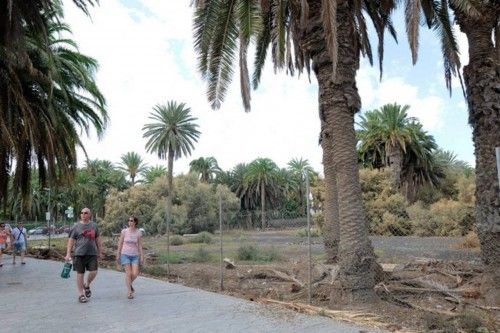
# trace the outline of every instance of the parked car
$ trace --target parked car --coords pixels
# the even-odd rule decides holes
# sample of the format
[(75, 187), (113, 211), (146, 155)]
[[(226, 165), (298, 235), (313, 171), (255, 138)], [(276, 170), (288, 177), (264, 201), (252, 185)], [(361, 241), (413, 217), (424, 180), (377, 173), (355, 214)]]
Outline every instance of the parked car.
[(63, 226), (55, 230), (55, 233), (58, 234), (69, 233), (70, 231), (70, 227), (68, 226)]
[(48, 234), (48, 228), (46, 227), (36, 227), (38, 228), (30, 229), (28, 232), (29, 235), (44, 235)]

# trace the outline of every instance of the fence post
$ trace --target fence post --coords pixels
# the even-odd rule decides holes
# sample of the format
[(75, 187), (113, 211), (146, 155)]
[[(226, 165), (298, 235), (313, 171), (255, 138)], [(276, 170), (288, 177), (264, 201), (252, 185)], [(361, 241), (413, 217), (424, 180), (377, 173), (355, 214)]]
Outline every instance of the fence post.
[(170, 263), (170, 253), (169, 249), (170, 245), (169, 233), (170, 225), (170, 212), (169, 212), (165, 215), (167, 215), (166, 220), (166, 225), (167, 243), (167, 254), (166, 267), (167, 277), (170, 276), (169, 261)]
[(219, 194), (219, 217), (220, 247), (220, 291), (224, 290), (224, 286), (223, 281), (224, 278), (223, 273), (223, 235), (222, 214), (222, 197), (220, 193)]
[(307, 227), (308, 249), (308, 303), (311, 304), (311, 297), (312, 291), (311, 292), (312, 285), (311, 287), (312, 275), (312, 270), (311, 247), (311, 237), (310, 214), (310, 200), (309, 177), (307, 173), (306, 174), (306, 203), (307, 215), (306, 213), (307, 219)]

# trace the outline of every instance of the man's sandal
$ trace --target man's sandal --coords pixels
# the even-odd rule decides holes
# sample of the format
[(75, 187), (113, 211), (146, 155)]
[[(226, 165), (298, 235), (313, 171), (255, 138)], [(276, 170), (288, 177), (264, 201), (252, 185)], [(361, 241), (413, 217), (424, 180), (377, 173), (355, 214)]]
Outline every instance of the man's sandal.
[(89, 286), (84, 286), (85, 297), (89, 298), (89, 296), (90, 298), (92, 294)]
[(84, 303), (88, 302), (87, 297), (86, 299), (85, 295), (80, 295), (78, 299), (78, 300), (80, 303)]

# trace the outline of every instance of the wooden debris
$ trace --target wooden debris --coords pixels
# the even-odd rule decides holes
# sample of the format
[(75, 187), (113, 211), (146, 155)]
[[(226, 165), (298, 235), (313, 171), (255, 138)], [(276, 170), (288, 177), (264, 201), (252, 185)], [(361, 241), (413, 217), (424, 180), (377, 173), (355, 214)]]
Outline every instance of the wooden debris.
[(263, 304), (276, 304), (298, 312), (314, 315), (320, 315), (335, 319), (339, 319), (345, 321), (362, 325), (380, 328), (386, 328), (387, 324), (383, 323), (380, 317), (374, 314), (360, 311), (338, 310), (332, 310), (324, 308), (296, 302), (286, 302), (264, 298), (257, 301)]
[(270, 268), (261, 268), (250, 272), (254, 278), (263, 279), (272, 278), (284, 281), (292, 282), (297, 284), (298, 285), (302, 288), (305, 284), (298, 280), (294, 277), (286, 273)]
[(236, 267), (234, 262), (229, 258), (224, 258), (223, 261), (225, 264), (225, 268), (228, 269), (234, 269)]

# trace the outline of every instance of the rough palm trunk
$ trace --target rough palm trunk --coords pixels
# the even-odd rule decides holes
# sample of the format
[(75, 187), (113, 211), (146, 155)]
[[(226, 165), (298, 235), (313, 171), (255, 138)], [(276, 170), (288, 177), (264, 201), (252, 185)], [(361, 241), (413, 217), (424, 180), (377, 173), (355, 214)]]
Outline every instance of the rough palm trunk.
[[(374, 300), (375, 271), (376, 265), (374, 252), (368, 237), (368, 227), (362, 200), (356, 149), (356, 141), (354, 127), (354, 114), (360, 110), (361, 103), (356, 84), (356, 72), (359, 67), (359, 53), (356, 45), (353, 13), (347, 1), (338, 1), (337, 13), (338, 62), (336, 76), (334, 82), (330, 82), (331, 87), (330, 94), (320, 95), (320, 117), (324, 123), (327, 132), (332, 134), (331, 144), (325, 144), (323, 153), (332, 158), (336, 175), (340, 228), (339, 258), (340, 270), (337, 279), (334, 284), (331, 296), (331, 306), (369, 301)], [(321, 18), (321, 1), (311, 1), (309, 3), (310, 12), (307, 41), (310, 53), (313, 60), (313, 68), (319, 84), (328, 84), (332, 79), (332, 64), (327, 52)], [(327, 191), (331, 191), (333, 182), (330, 178), (328, 183)], [(332, 200), (334, 195), (330, 192)]]
[(466, 34), (469, 45), (469, 64), (464, 67), (464, 78), (467, 95), (469, 114), (469, 122), (473, 129), (473, 140), (475, 149), (476, 165), (476, 202), (475, 213), (477, 230), (481, 245), (481, 253), (483, 262), (494, 272), (498, 272), (500, 267), (500, 197), (495, 154), (495, 147), (500, 147), (500, 60), (498, 54), (499, 45), (494, 46), (492, 36), (500, 14), (500, 3), (482, 6), (482, 16), (477, 18), (467, 17), (455, 9), (456, 18), (461, 30)]
[(252, 215), (251, 211), (247, 209), (246, 212), (246, 225), (248, 230), (252, 229), (253, 227), (252, 219)]
[[(336, 175), (333, 156), (324, 152), (332, 151), (333, 139), (326, 121), (322, 120), (321, 142), (323, 151), (323, 166), (325, 178), (325, 194), (324, 211), (323, 238), (325, 251), (327, 256), (326, 263), (337, 263), (340, 235), (338, 197)], [(319, 102), (320, 114), (322, 114), (327, 110), (332, 108), (333, 85), (331, 79), (326, 82), (320, 82), (318, 76), (319, 94)], [(320, 79), (327, 79), (324, 76)]]
[(389, 145), (388, 154), (388, 162), (391, 172), (392, 184), (395, 190), (400, 189), (401, 183), (402, 157), (402, 153), (398, 146)]
[(261, 226), (262, 230), (265, 230), (266, 226), (265, 211), (265, 184), (262, 182), (260, 186), (261, 186)]

